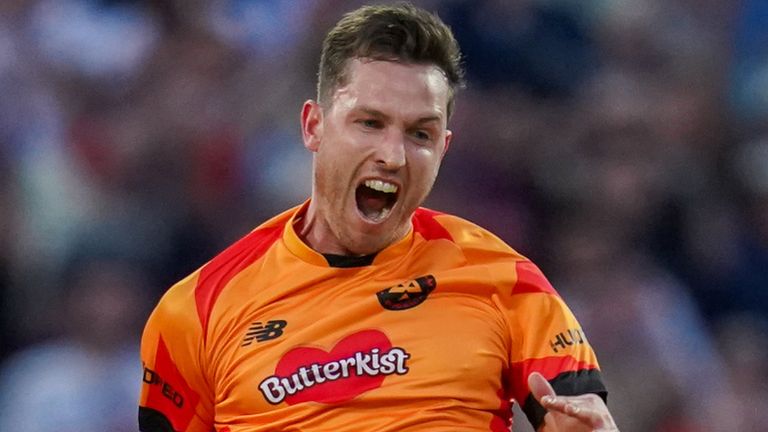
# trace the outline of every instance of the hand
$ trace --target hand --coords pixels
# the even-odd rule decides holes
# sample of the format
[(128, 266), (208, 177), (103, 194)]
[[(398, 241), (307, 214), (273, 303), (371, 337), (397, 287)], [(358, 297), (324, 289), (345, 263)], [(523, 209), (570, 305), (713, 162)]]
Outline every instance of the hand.
[(618, 432), (618, 429), (607, 407), (601, 398), (594, 394), (588, 394), (576, 396), (558, 396), (548, 381), (539, 372), (532, 372), (528, 378), (528, 383), (534, 397), (548, 412), (544, 418), (544, 423), (539, 431), (554, 432), (592, 432), (596, 431), (605, 432)]

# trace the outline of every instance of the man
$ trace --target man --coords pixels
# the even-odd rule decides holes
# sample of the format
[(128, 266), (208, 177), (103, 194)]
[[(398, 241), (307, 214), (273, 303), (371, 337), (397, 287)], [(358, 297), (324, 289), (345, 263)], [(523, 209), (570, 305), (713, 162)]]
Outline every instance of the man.
[(326, 37), (321, 58), (317, 101), (305, 102), (301, 115), (304, 146), (314, 154), (312, 199), (271, 219), (169, 290), (149, 319), (142, 341), (144, 372), (139, 419), (141, 431), (244, 432), (287, 430), (328, 431), (484, 430), (507, 431), (511, 425), (510, 400), (520, 403), (533, 425), (543, 431), (617, 430), (601, 397), (606, 397), (595, 356), (573, 315), (535, 265), (488, 232), (462, 219), (418, 207), (429, 193), (452, 136), (447, 128), (456, 89), (461, 85), (460, 53), (449, 29), (434, 15), (408, 5), (365, 7), (346, 15)]

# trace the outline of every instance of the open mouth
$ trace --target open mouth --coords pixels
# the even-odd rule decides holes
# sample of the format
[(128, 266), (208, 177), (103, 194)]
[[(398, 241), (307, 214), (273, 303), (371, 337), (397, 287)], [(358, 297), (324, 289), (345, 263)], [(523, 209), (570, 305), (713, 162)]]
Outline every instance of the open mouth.
[(356, 188), (356, 201), (358, 209), (363, 216), (370, 221), (376, 223), (380, 222), (387, 218), (391, 211), (397, 201), (399, 188), (395, 184), (380, 180), (366, 180)]

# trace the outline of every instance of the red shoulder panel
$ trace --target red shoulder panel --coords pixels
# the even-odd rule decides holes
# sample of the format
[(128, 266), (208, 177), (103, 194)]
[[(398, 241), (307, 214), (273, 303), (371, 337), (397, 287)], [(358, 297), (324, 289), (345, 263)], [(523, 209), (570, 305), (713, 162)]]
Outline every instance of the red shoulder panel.
[(439, 212), (423, 208), (419, 208), (414, 213), (412, 220), (414, 231), (422, 235), (425, 240), (430, 240), (445, 239), (453, 241), (453, 239), (449, 232), (438, 222), (435, 220), (435, 216), (443, 214)]
[(256, 261), (281, 237), (283, 225), (271, 227), (261, 228), (252, 232), (225, 250), (208, 263), (201, 269), (195, 292), (195, 298), (198, 314), (203, 330), (203, 339), (206, 335), (210, 314), (217, 298), (229, 281), (240, 272)]
[(559, 296), (557, 292), (536, 265), (529, 261), (518, 261), (516, 265), (517, 281), (512, 290), (512, 294), (535, 293), (539, 293), (543, 292)]

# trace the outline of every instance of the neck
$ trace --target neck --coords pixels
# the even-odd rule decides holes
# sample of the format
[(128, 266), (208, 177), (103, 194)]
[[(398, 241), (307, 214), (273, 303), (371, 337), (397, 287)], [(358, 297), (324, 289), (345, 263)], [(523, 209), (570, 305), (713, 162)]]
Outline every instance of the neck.
[(294, 224), (295, 231), (300, 239), (312, 249), (322, 254), (349, 255), (356, 255), (341, 245), (340, 242), (333, 233), (328, 223), (324, 221), (318, 212), (314, 199), (311, 199), (306, 211), (302, 215), (298, 215)]

